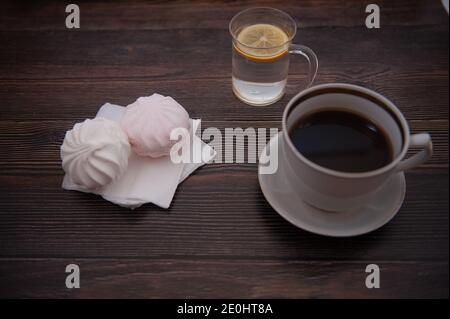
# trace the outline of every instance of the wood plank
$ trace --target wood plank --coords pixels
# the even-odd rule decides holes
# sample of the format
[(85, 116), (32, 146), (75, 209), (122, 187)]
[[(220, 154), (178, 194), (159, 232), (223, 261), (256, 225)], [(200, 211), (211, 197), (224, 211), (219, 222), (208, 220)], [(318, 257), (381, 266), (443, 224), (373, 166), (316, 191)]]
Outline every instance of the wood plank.
[[(225, 31), (213, 30), (207, 34), (193, 30), (173, 30), (160, 37), (150, 31), (91, 31), (76, 33), (56, 32), (0, 32), (0, 43), (6, 43), (0, 52), (0, 98), (3, 102), (1, 119), (76, 119), (90, 117), (100, 105), (107, 101), (123, 105), (133, 102), (136, 97), (157, 92), (172, 96), (185, 106), (193, 116), (217, 120), (254, 120), (257, 113), (258, 120), (278, 120), (284, 106), (292, 94), (270, 107), (249, 107), (244, 105), (233, 96), (230, 86), (230, 41)], [(321, 65), (316, 83), (347, 82), (366, 86), (384, 94), (391, 99), (404, 111), (407, 118), (414, 120), (448, 118), (448, 30), (439, 26), (425, 26), (421, 28), (392, 28), (382, 33), (368, 33), (368, 30), (349, 28), (334, 29), (318, 28), (305, 32), (302, 42), (310, 44), (319, 54)], [(301, 81), (303, 67), (294, 62), (293, 81)], [(190, 43), (191, 49), (186, 51), (176, 49), (175, 43)], [(154, 39), (151, 45), (143, 45), (150, 39)]]
[[(114, 81), (79, 81), (67, 83), (47, 82), (34, 83), (27, 82), (19, 83), (3, 82), (0, 86), (0, 98), (3, 102), (0, 120), (65, 120), (78, 121), (95, 116), (99, 107), (105, 103), (109, 102), (120, 105), (126, 105), (133, 102), (137, 97), (151, 94), (155, 92), (173, 97), (186, 108), (193, 118), (201, 118), (205, 120), (216, 120), (250, 121), (254, 120), (279, 121), (285, 106), (293, 94), (288, 95), (274, 105), (261, 107), (249, 107), (238, 100), (232, 93), (229, 79), (207, 79), (191, 81)], [(432, 78), (426, 85), (412, 88), (398, 82), (392, 87), (376, 87), (372, 85), (364, 85), (385, 95), (395, 102), (408, 120), (439, 120), (448, 118), (448, 87), (446, 83), (442, 83)], [(431, 90), (436, 90), (434, 94), (428, 94)]]
[[(338, 0), (268, 1), (262, 0), (250, 0), (237, 2), (202, 0), (193, 2), (183, 1), (129, 1), (112, 5), (105, 1), (78, 1), (81, 13), (81, 29), (86, 30), (156, 30), (181, 29), (194, 28), (199, 29), (226, 28), (231, 18), (239, 11), (251, 7), (269, 6), (284, 10), (294, 17), (299, 25), (303, 27), (322, 26), (364, 26), (366, 15), (365, 10), (368, 2), (357, 0), (343, 2)], [(0, 13), (0, 30), (60, 30), (65, 29), (65, 9), (66, 3), (51, 1), (42, 1), (26, 4), (15, 1), (3, 1)], [(392, 25), (422, 25), (447, 23), (448, 19), (444, 9), (438, 1), (398, 0), (394, 1), (380, 0), (376, 2), (381, 8), (383, 26)]]
[[(102, 79), (106, 80), (119, 79), (127, 80), (136, 79), (163, 81), (178, 79), (217, 78), (229, 78), (231, 69), (231, 37), (226, 29), (210, 29), (204, 30), (186, 29), (164, 30), (164, 36), (157, 30), (77, 31), (0, 31), (0, 43), (2, 47), (0, 54), (0, 79)], [(429, 25), (418, 27), (401, 27), (387, 26), (381, 31), (368, 30), (364, 27), (317, 27), (301, 30), (294, 41), (307, 45), (316, 51), (320, 61), (319, 78), (328, 81), (352, 81), (373, 83), (383, 87), (396, 86), (395, 82), (404, 81), (415, 88), (426, 84), (423, 78), (433, 76), (439, 81), (445, 82), (448, 71), (448, 28), (443, 25)], [(306, 66), (292, 68), (292, 74), (303, 74)]]
[[(189, 298), (448, 298), (448, 262), (404, 262), (398, 263), (384, 262), (378, 263), (381, 272), (380, 281), (381, 289), (366, 289), (365, 284), (367, 262), (322, 262), (246, 260), (237, 261), (225, 260), (177, 260), (93, 259), (70, 259), (0, 259), (0, 298), (180, 298), (184, 299)], [(65, 266), (71, 263), (79, 264), (81, 272), (81, 288), (69, 290), (65, 288)]]
[(362, 261), (389, 260), (448, 260), (449, 242), (448, 170), (411, 172), (407, 174), (407, 194), (405, 202), (398, 215), (385, 227), (368, 235), (345, 239), (334, 239), (313, 235), (292, 226), (278, 215), (265, 200), (258, 185), (256, 167), (217, 164), (202, 168), (180, 185), (170, 210), (163, 210), (149, 204), (133, 211), (115, 206), (95, 196), (61, 189), (62, 171), (37, 170), (32, 174), (20, 171), (5, 171), (0, 176), (0, 257), (150, 257), (154, 258), (179, 257), (201, 258), (205, 257), (293, 259), (304, 260), (358, 260)]
[[(59, 149), (66, 131), (72, 128), (75, 121), (0, 121), (0, 147), (6, 155), (0, 159), (0, 169), (21, 169), (27, 171), (43, 168), (50, 169), (59, 169), (60, 165)], [(449, 156), (448, 149), (448, 121), (444, 120), (435, 121), (410, 121), (412, 133), (421, 132), (429, 132), (432, 136), (434, 144), (434, 155), (430, 161), (420, 167), (425, 168), (433, 168), (448, 167)], [(271, 127), (281, 130), (281, 121), (215, 121), (203, 120), (202, 125), (202, 130), (212, 127), (218, 128), (222, 134), (222, 148), (223, 152), (230, 141), (225, 139), (225, 128), (240, 128), (244, 129), (253, 128), (256, 133), (259, 128), (266, 128), (268, 134)], [(260, 157), (257, 153), (249, 150), (247, 141), (244, 145), (237, 145), (231, 141), (236, 146), (236, 150), (243, 151), (246, 160)], [(225, 162), (225, 154), (222, 153), (221, 159)], [(209, 137), (204, 136), (206, 142), (210, 141)], [(213, 146), (219, 146), (214, 141)], [(256, 141), (256, 136), (252, 135)]]

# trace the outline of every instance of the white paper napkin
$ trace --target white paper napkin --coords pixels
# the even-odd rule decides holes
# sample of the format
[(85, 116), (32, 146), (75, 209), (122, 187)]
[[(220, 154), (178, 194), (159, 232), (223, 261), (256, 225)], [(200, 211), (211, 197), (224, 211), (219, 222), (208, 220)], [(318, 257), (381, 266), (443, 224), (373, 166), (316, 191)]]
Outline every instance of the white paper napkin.
[[(138, 207), (146, 203), (152, 203), (163, 208), (168, 208), (170, 205), (178, 185), (198, 168), (213, 159), (216, 154), (212, 147), (203, 142), (195, 133), (202, 120), (191, 120), (194, 134), (190, 138), (191, 146), (195, 143), (200, 143), (202, 152), (209, 155), (199, 163), (176, 164), (172, 162), (169, 156), (155, 158), (139, 156), (132, 151), (130, 156), (127, 170), (118, 180), (94, 192), (111, 202), (121, 206), (133, 209)], [(99, 110), (96, 117), (103, 117), (118, 122), (123, 114), (126, 108), (116, 105), (106, 103)], [(65, 174), (62, 187), (68, 190), (76, 190), (84, 192), (93, 192), (83, 188), (72, 182), (67, 174)]]

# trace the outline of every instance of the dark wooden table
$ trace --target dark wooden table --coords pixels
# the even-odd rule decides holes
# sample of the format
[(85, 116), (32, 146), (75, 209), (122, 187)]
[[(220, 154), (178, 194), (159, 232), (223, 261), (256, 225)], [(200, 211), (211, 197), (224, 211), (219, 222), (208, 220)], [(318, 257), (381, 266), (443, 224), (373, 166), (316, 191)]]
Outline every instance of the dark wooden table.
[[(449, 297), (448, 112), (448, 17), (439, 0), (427, 1), (402, 0), (377, 2), (381, 8), (381, 29), (367, 29), (364, 24), (367, 1), (295, 0), (291, 1), (224, 1), (126, 2), (76, 1), (81, 10), (81, 29), (65, 29), (65, 2), (1, 2), (0, 15), (0, 297), (46, 297), (69, 298), (92, 297), (249, 297), (330, 298), (361, 297)], [(193, 118), (203, 118), (203, 127), (280, 127), (281, 112), (291, 95), (269, 107), (248, 107), (233, 97), (230, 85), (231, 51), (228, 23), (232, 16), (244, 8), (261, 5), (277, 7), (291, 14), (301, 27), (295, 41), (308, 45), (316, 51), (321, 62), (316, 83), (343, 82), (363, 85), (387, 96), (403, 111), (414, 132), (431, 132), (436, 154), (428, 163), (407, 173), (407, 196), (401, 211), (388, 225), (368, 235), (345, 239), (336, 239), (317, 236), (296, 228), (281, 218), (266, 202), (259, 188), (256, 164), (211, 164), (200, 169), (180, 186), (169, 211), (147, 204), (134, 212), (115, 206), (93, 195), (63, 191), (59, 151), (65, 132), (77, 122), (94, 116), (99, 106), (106, 102), (126, 105), (138, 97), (156, 92), (173, 97), (185, 107)], [(81, 289), (68, 290), (65, 286), (65, 266), (72, 262), (81, 267)], [(365, 266), (372, 262), (381, 267), (381, 289), (365, 288)], [(300, 66), (293, 69), (292, 78), (299, 80), (303, 77)]]

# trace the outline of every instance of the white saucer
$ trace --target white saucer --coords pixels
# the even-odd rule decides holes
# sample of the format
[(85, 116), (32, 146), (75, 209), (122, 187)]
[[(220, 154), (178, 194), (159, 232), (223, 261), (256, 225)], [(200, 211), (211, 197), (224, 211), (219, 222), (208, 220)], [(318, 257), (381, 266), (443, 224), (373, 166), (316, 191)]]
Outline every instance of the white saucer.
[[(386, 224), (397, 214), (404, 200), (406, 188), (405, 175), (401, 173), (392, 176), (386, 184), (378, 191), (373, 200), (362, 208), (356, 211), (342, 212), (327, 212), (311, 206), (304, 202), (301, 198), (299, 194), (294, 191), (287, 180), (286, 174), (280, 159), (280, 164), (276, 173), (272, 174), (262, 174), (258, 171), (259, 182), (263, 193), (269, 203), (282, 217), (294, 225), (300, 228), (310, 232), (322, 235), (336, 237), (347, 237), (361, 235), (375, 230)], [(274, 143), (275, 139), (280, 139), (282, 132), (273, 137), (269, 143)], [(282, 145), (280, 140), (278, 145)]]

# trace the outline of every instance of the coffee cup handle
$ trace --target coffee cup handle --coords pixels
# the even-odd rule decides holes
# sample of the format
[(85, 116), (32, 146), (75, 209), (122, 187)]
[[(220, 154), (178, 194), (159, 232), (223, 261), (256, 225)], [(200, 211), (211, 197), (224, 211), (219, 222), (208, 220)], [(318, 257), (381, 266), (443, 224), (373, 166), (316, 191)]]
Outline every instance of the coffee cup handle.
[[(314, 81), (317, 74), (318, 68), (318, 60), (317, 56), (312, 49), (306, 46), (302, 45), (294, 44), (289, 45), (288, 53), (303, 56), (307, 61), (309, 66), (309, 70), (308, 72), (306, 88), (310, 87)], [(301, 89), (301, 85), (297, 84), (289, 84), (286, 86), (290, 89), (294, 89), (298, 91)]]
[(421, 151), (420, 151), (409, 158), (404, 160), (399, 163), (396, 169), (399, 172), (408, 170), (418, 166), (430, 159), (433, 153), (433, 145), (431, 137), (428, 133), (421, 133), (417, 134), (411, 135), (410, 142), (410, 147), (421, 148)]

